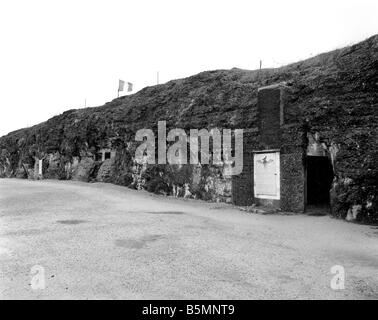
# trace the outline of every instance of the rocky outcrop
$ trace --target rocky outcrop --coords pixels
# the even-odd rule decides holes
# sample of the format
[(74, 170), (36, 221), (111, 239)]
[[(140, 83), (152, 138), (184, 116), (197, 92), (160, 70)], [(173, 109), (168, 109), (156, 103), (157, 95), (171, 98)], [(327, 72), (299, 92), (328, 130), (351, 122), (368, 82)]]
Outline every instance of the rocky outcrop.
[(99, 168), (96, 179), (100, 182), (111, 182), (114, 175), (114, 171), (115, 165), (113, 160), (112, 159), (108, 159), (104, 161)]
[(94, 160), (92, 158), (86, 157), (79, 161), (75, 160), (72, 166), (72, 179), (74, 180), (88, 182), (90, 181), (96, 168), (96, 164)]

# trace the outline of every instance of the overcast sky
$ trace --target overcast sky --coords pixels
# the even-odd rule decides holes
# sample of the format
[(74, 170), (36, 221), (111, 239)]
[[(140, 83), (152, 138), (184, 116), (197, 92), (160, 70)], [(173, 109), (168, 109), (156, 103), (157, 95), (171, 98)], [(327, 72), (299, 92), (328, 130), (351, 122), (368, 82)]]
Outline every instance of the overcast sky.
[(87, 106), (98, 106), (116, 97), (119, 78), (133, 83), (136, 90), (156, 83), (156, 73), (160, 70), (160, 83), (192, 75), (205, 70), (233, 68), (257, 69), (261, 58), (264, 67), (276, 67), (361, 41), (378, 32), (378, 0), (308, 0), (274, 0), (247, 1), (171, 0), (94, 1), (11, 0), (0, 3), (0, 136), (14, 130), (41, 122), (68, 109), (84, 107), (86, 98)]

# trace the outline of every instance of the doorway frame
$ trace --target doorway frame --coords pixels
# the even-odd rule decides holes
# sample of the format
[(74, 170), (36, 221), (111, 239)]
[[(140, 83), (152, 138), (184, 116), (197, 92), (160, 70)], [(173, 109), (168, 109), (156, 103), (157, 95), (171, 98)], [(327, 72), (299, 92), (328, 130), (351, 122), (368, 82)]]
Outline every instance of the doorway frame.
[[(308, 204), (308, 157), (313, 157), (326, 158), (329, 162), (332, 168), (333, 176), (334, 179), (334, 169), (332, 163), (332, 161), (328, 153), (327, 153), (324, 155), (314, 155), (306, 153), (305, 157), (304, 166), (304, 174), (305, 178), (304, 181), (304, 211), (306, 211), (308, 207), (314, 206), (310, 204)], [(328, 205), (330, 209), (331, 207), (331, 203), (329, 201)], [(330, 188), (329, 192), (331, 190)]]

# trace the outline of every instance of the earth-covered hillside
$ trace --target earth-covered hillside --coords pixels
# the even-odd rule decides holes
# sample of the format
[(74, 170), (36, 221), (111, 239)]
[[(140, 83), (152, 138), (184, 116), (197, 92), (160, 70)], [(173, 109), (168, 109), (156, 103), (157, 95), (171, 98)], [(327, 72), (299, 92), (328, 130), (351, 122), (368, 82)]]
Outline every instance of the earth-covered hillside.
[[(177, 167), (156, 165), (138, 167), (133, 158), (136, 145), (134, 141), (136, 131), (145, 127), (156, 131), (158, 120), (167, 120), (167, 128), (199, 129), (204, 128), (252, 128), (256, 125), (257, 88), (285, 81), (290, 88), (288, 119), (296, 126), (320, 135), (323, 143), (337, 147), (334, 164), (335, 179), (331, 190), (333, 207), (332, 214), (345, 218), (351, 208), (358, 208), (358, 220), (374, 221), (378, 219), (377, 183), (378, 145), (378, 34), (358, 44), (280, 68), (250, 71), (238, 69), (203, 72), (194, 76), (143, 89), (135, 94), (118, 98), (100, 107), (67, 111), (40, 124), (13, 132), (0, 138), (0, 175), (6, 177), (35, 178), (35, 166), (38, 159), (43, 159), (44, 178), (77, 179), (88, 181), (106, 181), (137, 188), (143, 188), (153, 192), (225, 202), (230, 196), (230, 181), (222, 175), (222, 170), (211, 166), (196, 167), (190, 166)], [(103, 147), (117, 151), (115, 158), (100, 162), (94, 157)]]

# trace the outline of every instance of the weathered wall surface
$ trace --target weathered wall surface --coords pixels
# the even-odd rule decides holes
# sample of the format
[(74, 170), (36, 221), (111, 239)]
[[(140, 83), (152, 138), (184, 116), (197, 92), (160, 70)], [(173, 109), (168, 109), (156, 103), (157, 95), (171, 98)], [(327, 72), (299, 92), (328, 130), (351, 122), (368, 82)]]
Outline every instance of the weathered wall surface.
[[(288, 172), (283, 174), (285, 179), (297, 181), (297, 173), (292, 176), (291, 168), (301, 161), (297, 148), (307, 148), (306, 133), (319, 134), (321, 140), (332, 155), (336, 177), (332, 189), (332, 209), (335, 216), (345, 217), (353, 211), (358, 219), (377, 220), (377, 173), (378, 153), (377, 149), (378, 63), (378, 35), (347, 48), (328, 53), (281, 68), (252, 71), (236, 69), (204, 72), (194, 76), (143, 89), (136, 94), (116, 99), (100, 107), (67, 111), (39, 125), (13, 132), (0, 139), (0, 176), (31, 176), (36, 159), (43, 159), (45, 177), (90, 181), (98, 179), (137, 188), (143, 188), (153, 192), (218, 201), (233, 199), (247, 204), (254, 200), (247, 182), (252, 171), (244, 172), (235, 179), (234, 190), (230, 190), (231, 181), (223, 176), (221, 168), (205, 165), (201, 167), (183, 166), (178, 168), (159, 165), (137, 165), (133, 159), (136, 145), (133, 141), (137, 130), (143, 128), (150, 128), (157, 132), (157, 120), (167, 120), (167, 130), (177, 127), (188, 130), (193, 128), (242, 128), (249, 132), (244, 139), (245, 150), (264, 147), (258, 137), (257, 88), (285, 81), (289, 89), (285, 101), (284, 125), (281, 129), (281, 153), (289, 155), (283, 159)], [(99, 150), (110, 146), (117, 151), (113, 167), (107, 171), (93, 158)], [(251, 162), (251, 155), (246, 152), (244, 162), (247, 168)], [(301, 199), (287, 200), (294, 204)], [(281, 190), (290, 194), (296, 191), (292, 190)], [(27, 170), (20, 170), (26, 166)]]

